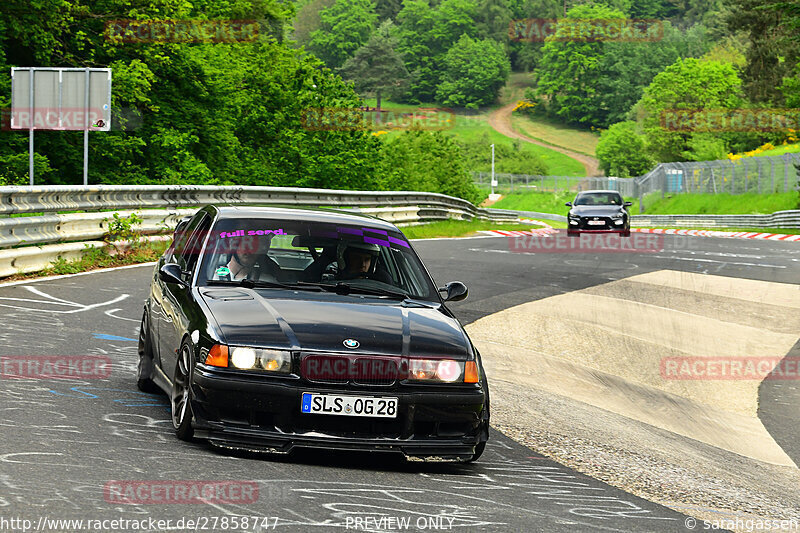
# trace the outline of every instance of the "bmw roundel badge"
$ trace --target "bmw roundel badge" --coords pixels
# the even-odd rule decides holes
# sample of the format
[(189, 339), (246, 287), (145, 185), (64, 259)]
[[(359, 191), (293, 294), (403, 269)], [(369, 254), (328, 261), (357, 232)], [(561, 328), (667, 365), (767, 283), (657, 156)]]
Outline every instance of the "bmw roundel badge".
[(357, 348), (361, 345), (360, 344), (357, 340), (353, 339), (346, 339), (343, 341), (343, 345), (348, 348), (353, 349)]

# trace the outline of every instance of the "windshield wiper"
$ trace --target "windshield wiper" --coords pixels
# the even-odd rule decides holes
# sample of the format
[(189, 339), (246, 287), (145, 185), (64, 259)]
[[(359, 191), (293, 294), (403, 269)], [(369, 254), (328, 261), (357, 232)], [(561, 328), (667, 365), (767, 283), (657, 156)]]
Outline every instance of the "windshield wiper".
[(342, 282), (335, 283), (311, 282), (298, 282), (299, 285), (320, 287), (321, 288), (338, 294), (345, 295), (352, 293), (358, 293), (382, 296), (387, 296), (404, 300), (410, 298), (409, 295), (403, 292), (386, 289), (360, 286)]
[(308, 286), (304, 284), (288, 284), (277, 282), (259, 280), (243, 279), (241, 280), (207, 280), (207, 285), (226, 285), (241, 286), (245, 288), (280, 288), (294, 290), (323, 290), (318, 287)]

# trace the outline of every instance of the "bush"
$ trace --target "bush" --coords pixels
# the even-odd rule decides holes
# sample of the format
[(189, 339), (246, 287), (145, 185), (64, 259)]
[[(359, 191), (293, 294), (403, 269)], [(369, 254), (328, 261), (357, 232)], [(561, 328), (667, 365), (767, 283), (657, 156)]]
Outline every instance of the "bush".
[(615, 123), (607, 130), (602, 132), (596, 150), (596, 155), (600, 161), (600, 165), (606, 175), (625, 178), (633, 176), (639, 176), (649, 171), (655, 162), (646, 152), (646, 144), (644, 138), (636, 132), (636, 123), (632, 121)]
[[(495, 172), (518, 174), (543, 175), (548, 174), (547, 164), (535, 154), (523, 149), (522, 144), (519, 140), (514, 140), (511, 145), (495, 143)], [(459, 142), (467, 167), (473, 171), (489, 172), (491, 168), (491, 141), (488, 135), (484, 133), (480, 138), (472, 141), (463, 141)]]
[(403, 133), (399, 136), (384, 143), (381, 149), (378, 175), (380, 188), (387, 190), (402, 190), (436, 192), (462, 198), (477, 204), (484, 196), (472, 183), (461, 150), (452, 138), (439, 132), (430, 132), (411, 130)]

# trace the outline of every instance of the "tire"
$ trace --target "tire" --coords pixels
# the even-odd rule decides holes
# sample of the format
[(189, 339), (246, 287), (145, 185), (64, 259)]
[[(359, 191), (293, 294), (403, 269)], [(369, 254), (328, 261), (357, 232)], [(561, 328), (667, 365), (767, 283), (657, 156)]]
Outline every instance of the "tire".
[(189, 345), (184, 343), (181, 347), (175, 370), (170, 398), (172, 419), (177, 438), (184, 441), (192, 441), (193, 435), (191, 401), (191, 384), (193, 368), (193, 360), (192, 351)]
[(480, 443), (475, 447), (475, 451), (471, 458), (466, 461), (467, 462), (474, 462), (478, 460), (480, 458), (484, 451), (486, 446), (486, 442), (485, 441)]
[(137, 369), (137, 387), (140, 391), (148, 393), (157, 393), (161, 392), (152, 379), (154, 368), (153, 354), (148, 321), (146, 309), (143, 314), (139, 335), (138, 348), (139, 359)]

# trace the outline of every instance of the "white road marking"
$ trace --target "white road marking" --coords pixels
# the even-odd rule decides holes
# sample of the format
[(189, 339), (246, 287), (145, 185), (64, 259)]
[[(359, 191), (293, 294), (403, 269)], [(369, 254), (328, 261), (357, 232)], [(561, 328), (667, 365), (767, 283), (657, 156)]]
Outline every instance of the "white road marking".
[(709, 259), (689, 258), (674, 256), (652, 255), (651, 257), (676, 260), (697, 262), (714, 263), (726, 265), (751, 266), (770, 268), (788, 268), (784, 265), (775, 265), (754, 263), (738, 262), (722, 261)]
[(136, 322), (136, 323), (140, 322), (140, 321), (136, 319), (132, 319), (124, 317), (117, 316), (112, 313), (123, 310), (119, 308), (115, 308), (113, 309), (107, 310), (104, 314), (111, 317), (123, 320)]
[(129, 294), (122, 294), (111, 300), (87, 305), (59, 298), (48, 294), (32, 287), (24, 286), (23, 288), (39, 296), (46, 298), (46, 300), (5, 297), (0, 297), (0, 300), (24, 302), (28, 303), (57, 305), (73, 307), (71, 311), (19, 306), (0, 303), (0, 307), (4, 307), (29, 311), (36, 311), (48, 313), (69, 314), (87, 311), (99, 307), (119, 302), (128, 298)]

